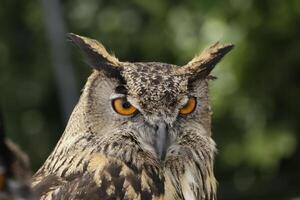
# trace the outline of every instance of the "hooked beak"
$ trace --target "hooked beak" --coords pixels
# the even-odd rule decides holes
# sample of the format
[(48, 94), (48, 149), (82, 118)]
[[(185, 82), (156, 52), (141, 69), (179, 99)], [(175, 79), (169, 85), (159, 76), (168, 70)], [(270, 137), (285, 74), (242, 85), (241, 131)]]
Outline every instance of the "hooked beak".
[(168, 127), (166, 123), (162, 122), (160, 122), (156, 127), (156, 135), (155, 146), (158, 157), (162, 160), (164, 160), (165, 159), (166, 151), (168, 147), (169, 143), (169, 138)]

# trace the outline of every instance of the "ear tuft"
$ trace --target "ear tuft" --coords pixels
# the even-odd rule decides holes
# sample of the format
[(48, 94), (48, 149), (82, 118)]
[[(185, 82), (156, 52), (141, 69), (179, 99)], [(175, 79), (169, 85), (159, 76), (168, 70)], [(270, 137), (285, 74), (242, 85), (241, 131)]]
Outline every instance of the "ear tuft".
[(68, 35), (68, 39), (80, 48), (86, 56), (90, 65), (94, 68), (100, 71), (102, 70), (108, 75), (120, 77), (120, 71), (122, 70), (121, 63), (117, 58), (109, 54), (105, 48), (101, 43), (96, 40), (81, 36), (77, 35), (73, 33), (69, 33)]
[(179, 68), (177, 71), (178, 74), (185, 74), (198, 77), (201, 76), (208, 76), (215, 66), (227, 53), (233, 49), (234, 45), (232, 44), (223, 45), (218, 42), (208, 48), (204, 50), (201, 54), (192, 59), (189, 63)]

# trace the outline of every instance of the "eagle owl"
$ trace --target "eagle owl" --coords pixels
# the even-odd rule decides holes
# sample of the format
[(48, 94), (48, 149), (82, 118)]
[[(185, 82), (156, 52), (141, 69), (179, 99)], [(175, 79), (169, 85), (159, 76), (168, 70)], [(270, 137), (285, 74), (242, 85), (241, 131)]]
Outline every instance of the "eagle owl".
[(33, 178), (32, 186), (34, 191), (40, 199), (65, 200), (73, 199), (106, 200), (139, 200), (171, 200), (175, 199), (196, 200), (216, 200), (216, 182), (213, 171), (214, 154), (216, 150), (215, 144), (211, 137), (211, 114), (208, 96), (208, 81), (211, 77), (210, 72), (226, 53), (232, 49), (233, 45), (222, 45), (217, 43), (208, 48), (185, 65), (180, 67), (175, 65), (156, 62), (122, 62), (107, 52), (103, 45), (93, 39), (69, 33), (69, 39), (81, 49), (94, 69), (87, 81), (79, 101), (70, 118), (67, 126), (62, 136), (54, 150)]

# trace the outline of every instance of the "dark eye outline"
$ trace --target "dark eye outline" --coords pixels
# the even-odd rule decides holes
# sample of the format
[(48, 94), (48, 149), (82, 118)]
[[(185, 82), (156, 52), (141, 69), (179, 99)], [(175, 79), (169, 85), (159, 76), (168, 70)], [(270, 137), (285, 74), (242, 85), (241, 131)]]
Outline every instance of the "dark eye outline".
[[(189, 99), (187, 103), (181, 108), (179, 110), (179, 114), (183, 116), (189, 115), (190, 114), (194, 112), (197, 106), (197, 98), (192, 96), (193, 97), (189, 97)], [(191, 106), (192, 106), (191, 109), (190, 109), (186, 112), (181, 112), (184, 111), (185, 109), (189, 109), (186, 107)]]
[[(138, 109), (131, 104), (126, 98), (127, 97), (117, 97), (119, 98), (112, 99), (112, 106), (115, 112), (120, 115), (125, 116), (133, 116), (137, 114), (138, 113)], [(122, 101), (124, 102), (119, 102)]]

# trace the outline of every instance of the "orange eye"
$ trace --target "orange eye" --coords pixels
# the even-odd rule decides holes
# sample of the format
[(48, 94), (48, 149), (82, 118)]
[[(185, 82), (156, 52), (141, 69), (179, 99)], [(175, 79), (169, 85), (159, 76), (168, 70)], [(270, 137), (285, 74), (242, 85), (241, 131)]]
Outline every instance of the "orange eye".
[(186, 115), (192, 113), (195, 109), (197, 102), (195, 97), (190, 97), (186, 105), (179, 110), (179, 113), (183, 115)]
[(128, 102), (126, 98), (117, 98), (113, 100), (112, 101), (112, 105), (114, 109), (117, 113), (121, 115), (128, 116), (135, 114), (137, 111), (137, 109)]

